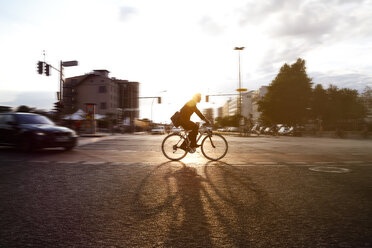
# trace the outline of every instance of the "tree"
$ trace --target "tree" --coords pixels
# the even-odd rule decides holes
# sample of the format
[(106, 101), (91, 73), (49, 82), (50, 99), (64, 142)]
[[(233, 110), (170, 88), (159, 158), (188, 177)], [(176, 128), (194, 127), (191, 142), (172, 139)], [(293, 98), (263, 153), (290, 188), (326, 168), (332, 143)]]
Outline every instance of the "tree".
[(316, 119), (324, 119), (327, 115), (328, 105), (328, 101), (327, 92), (323, 87), (321, 84), (317, 84), (313, 90), (312, 92), (312, 96), (310, 101), (311, 117), (311, 118)]
[(357, 119), (365, 116), (365, 109), (360, 99), (359, 99), (357, 90), (353, 90), (346, 88), (339, 89), (333, 85), (329, 85), (331, 86), (327, 89), (328, 105), (327, 115), (324, 117), (327, 122), (335, 124), (336, 123), (343, 120)]
[(258, 110), (261, 111), (261, 121), (265, 124), (273, 124), (278, 123), (292, 125), (302, 123), (307, 114), (309, 106), (312, 89), (311, 90), (312, 83), (311, 79), (307, 76), (305, 64), (305, 60), (299, 58), (296, 62), (290, 66), (286, 64), (282, 66), (277, 76), (268, 87), (268, 92), (258, 103)]
[(229, 126), (234, 127), (238, 127), (239, 125), (240, 115), (236, 114), (238, 115), (222, 117), (217, 117), (215, 120), (215, 126), (218, 127), (225, 127)]
[(16, 112), (32, 112), (36, 109), (35, 108), (29, 107), (25, 105), (20, 105), (22, 106), (17, 107)]

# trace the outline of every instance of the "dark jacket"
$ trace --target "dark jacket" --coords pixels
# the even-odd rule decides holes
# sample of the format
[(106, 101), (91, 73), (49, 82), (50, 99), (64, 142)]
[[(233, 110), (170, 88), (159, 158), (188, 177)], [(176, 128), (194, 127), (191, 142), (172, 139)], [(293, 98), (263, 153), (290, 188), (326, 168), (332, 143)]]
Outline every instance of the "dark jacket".
[(196, 105), (196, 102), (193, 100), (191, 100), (188, 102), (181, 108), (180, 113), (180, 120), (182, 123), (186, 121), (189, 121), (192, 114), (195, 113), (203, 120), (207, 120), (206, 119), (203, 115), (199, 110)]

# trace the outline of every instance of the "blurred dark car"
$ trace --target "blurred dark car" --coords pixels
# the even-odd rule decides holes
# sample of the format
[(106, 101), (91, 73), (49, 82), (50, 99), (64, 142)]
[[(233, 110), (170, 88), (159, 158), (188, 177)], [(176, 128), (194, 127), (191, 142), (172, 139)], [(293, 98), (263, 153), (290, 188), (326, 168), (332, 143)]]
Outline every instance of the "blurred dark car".
[(10, 112), (12, 113), (0, 113), (0, 144), (14, 146), (23, 151), (30, 151), (38, 149), (54, 147), (62, 147), (69, 151), (77, 145), (77, 136), (75, 132), (68, 128), (55, 125), (51, 120), (44, 116), (36, 114), (30, 113)]

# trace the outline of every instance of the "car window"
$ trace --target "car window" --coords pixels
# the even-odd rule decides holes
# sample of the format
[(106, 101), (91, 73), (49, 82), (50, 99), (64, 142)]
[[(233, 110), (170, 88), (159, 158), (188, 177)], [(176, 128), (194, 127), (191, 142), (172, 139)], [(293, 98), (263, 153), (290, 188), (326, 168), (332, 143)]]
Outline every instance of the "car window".
[(13, 116), (9, 114), (2, 114), (4, 115), (0, 115), (0, 124), (7, 124), (9, 122), (13, 122), (14, 120)]
[(54, 123), (46, 117), (45, 116), (37, 115), (17, 115), (17, 117), (19, 124), (49, 124), (53, 125)]

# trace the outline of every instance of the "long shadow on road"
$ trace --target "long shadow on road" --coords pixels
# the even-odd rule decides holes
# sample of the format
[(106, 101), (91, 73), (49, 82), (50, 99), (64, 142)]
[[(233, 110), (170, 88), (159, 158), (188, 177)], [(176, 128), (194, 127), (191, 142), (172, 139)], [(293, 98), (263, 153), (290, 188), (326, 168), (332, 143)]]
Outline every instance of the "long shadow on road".
[(267, 211), (274, 211), (275, 206), (269, 202), (267, 194), (245, 173), (228, 164), (220, 162), (210, 162), (201, 167), (195, 167), (191, 164), (187, 165), (180, 162), (168, 162), (158, 166), (143, 179), (137, 188), (132, 204), (132, 210), (135, 214), (138, 221), (145, 222), (150, 219), (156, 223), (154, 227), (166, 233), (161, 241), (157, 240), (166, 247), (249, 247), (253, 239), (253, 235), (257, 235), (259, 228), (265, 220)]

